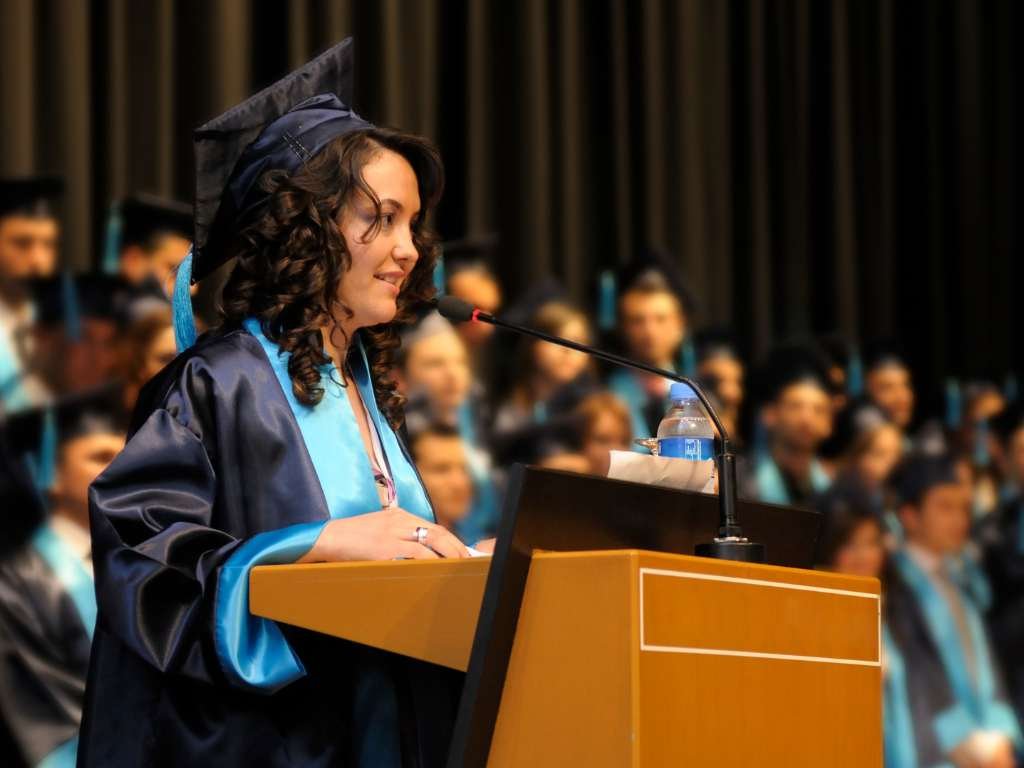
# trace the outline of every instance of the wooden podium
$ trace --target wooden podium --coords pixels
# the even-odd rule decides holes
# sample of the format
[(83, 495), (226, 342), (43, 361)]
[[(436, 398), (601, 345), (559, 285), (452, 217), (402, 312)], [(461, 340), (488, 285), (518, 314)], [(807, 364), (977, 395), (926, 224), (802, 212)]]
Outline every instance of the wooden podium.
[[(518, 471), (502, 526), (502, 544), (494, 559), (327, 564), (261, 567), (252, 572), (250, 607), (253, 614), (468, 672), (448, 766), (640, 766), (820, 766), (870, 768), (882, 765), (879, 603), (879, 582), (777, 565), (754, 565), (615, 546), (615, 541), (699, 537), (706, 511), (715, 512), (711, 497), (530, 469)], [(606, 501), (593, 503), (589, 529), (573, 538), (609, 545), (585, 551), (546, 551), (524, 544), (531, 538), (556, 542), (571, 532), (574, 514), (552, 511), (561, 495), (592, 494), (595, 488)], [(789, 539), (805, 539), (812, 518), (798, 510), (749, 504), (742, 511), (748, 530), (779, 523), (772, 515), (790, 516)], [(651, 504), (640, 521), (615, 504), (638, 492)], [(774, 548), (776, 559), (800, 559), (792, 541)], [(778, 532), (766, 539), (771, 554)], [(325, 609), (344, 600), (344, 610)]]

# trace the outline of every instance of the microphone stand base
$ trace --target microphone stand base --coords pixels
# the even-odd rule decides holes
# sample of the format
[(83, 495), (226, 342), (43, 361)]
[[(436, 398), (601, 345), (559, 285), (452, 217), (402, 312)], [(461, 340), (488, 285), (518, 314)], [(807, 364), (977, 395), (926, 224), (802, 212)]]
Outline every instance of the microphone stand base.
[(711, 542), (696, 545), (695, 552), (696, 556), (718, 559), (747, 562), (761, 563), (765, 561), (766, 549), (763, 544), (752, 542), (744, 537), (730, 537), (726, 538), (716, 538)]

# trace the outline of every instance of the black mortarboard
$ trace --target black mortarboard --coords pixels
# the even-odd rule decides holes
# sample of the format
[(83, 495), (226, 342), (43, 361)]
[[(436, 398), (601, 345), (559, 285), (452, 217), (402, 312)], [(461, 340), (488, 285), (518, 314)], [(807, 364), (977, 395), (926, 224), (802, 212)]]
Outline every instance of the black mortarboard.
[(835, 417), (832, 435), (819, 447), (820, 454), (827, 458), (836, 458), (846, 453), (860, 436), (890, 422), (886, 414), (874, 404), (863, 400), (858, 400), (850, 403)]
[(865, 374), (884, 367), (894, 366), (904, 368), (910, 368), (901, 348), (897, 343), (890, 340), (878, 340), (866, 346), (864, 357), (864, 368)]
[(820, 496), (815, 506), (822, 516), (822, 527), (817, 546), (816, 563), (823, 566), (832, 565), (839, 550), (847, 543), (857, 527), (867, 520), (879, 521), (884, 511), (880, 495), (872, 492), (851, 477), (840, 478), (824, 495)]
[(6, 419), (3, 430), (11, 455), (24, 463), (38, 488), (45, 490), (52, 483), (59, 447), (69, 440), (92, 434), (124, 432), (126, 427), (121, 400), (121, 389), (116, 386), (105, 386), (98, 389), (76, 394), (51, 404), (21, 412)]
[(56, 277), (37, 280), (32, 282), (32, 292), (36, 314), (36, 322), (41, 326), (63, 325), (71, 338), (77, 338), (79, 321), (84, 317), (108, 319), (123, 325), (132, 295), (132, 289), (121, 279), (112, 275), (93, 273), (74, 275), (65, 273)]
[(347, 38), (302, 67), (200, 127), (194, 133), (196, 184), (194, 219), (194, 247), (191, 268), (193, 281), (200, 280), (229, 258), (228, 245), (240, 226), (269, 196), (259, 183), (266, 172), (274, 170), (295, 171), (338, 136), (371, 126), (351, 110), (353, 65), (351, 38)]
[(756, 374), (756, 387), (761, 403), (773, 401), (789, 386), (799, 383), (811, 383), (831, 395), (833, 389), (828, 377), (828, 362), (814, 346), (796, 343), (791, 343), (776, 347)]
[(442, 245), (442, 251), (446, 273), (448, 277), (464, 269), (479, 268), (493, 271), (493, 261), (495, 253), (500, 243), (500, 237), (495, 233), (468, 236), (457, 240), (446, 241)]
[(172, 233), (180, 235), (191, 240), (193, 233), (192, 208), (186, 203), (143, 193), (139, 193), (122, 201), (118, 206), (122, 222), (120, 242), (121, 247), (145, 243), (155, 235), (163, 233)]
[(64, 186), (61, 178), (54, 176), (35, 176), (27, 177), (0, 179), (0, 216), (20, 215), (38, 217), (54, 217), (51, 203), (62, 195)]
[(723, 357), (737, 360), (741, 359), (738, 349), (735, 335), (729, 330), (722, 328), (709, 328), (701, 331), (696, 334), (695, 342), (696, 352), (698, 363), (710, 359)]
[(617, 271), (618, 295), (620, 297), (631, 289), (644, 286), (654, 288), (662, 287), (678, 297), (684, 312), (690, 316), (696, 311), (696, 303), (682, 276), (680, 268), (675, 258), (669, 253), (659, 249), (647, 248)]
[(954, 460), (947, 454), (932, 455), (914, 454), (904, 460), (894, 472), (892, 484), (900, 503), (918, 505), (930, 489), (941, 485), (953, 485), (959, 483)]

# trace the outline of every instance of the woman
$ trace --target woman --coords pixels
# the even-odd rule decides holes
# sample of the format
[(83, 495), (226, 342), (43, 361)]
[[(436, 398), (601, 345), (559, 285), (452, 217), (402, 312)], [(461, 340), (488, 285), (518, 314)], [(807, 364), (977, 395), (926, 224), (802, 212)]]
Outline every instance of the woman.
[[(518, 350), (516, 377), (505, 400), (496, 409), (493, 430), (494, 453), (500, 465), (516, 461), (533, 462), (542, 457), (544, 443), (561, 442), (572, 431), (571, 414), (577, 404), (593, 387), (591, 362), (585, 354), (543, 341), (529, 339), (523, 341)], [(547, 301), (534, 312), (529, 322), (530, 326), (543, 332), (582, 343), (590, 343), (592, 333), (586, 316), (574, 307), (562, 301)]]
[[(357, 116), (325, 87), (345, 89), (348, 41), (197, 131), (198, 168), (195, 255), (183, 267), (202, 276), (231, 256), (238, 258), (223, 293), (223, 324), (171, 364), (143, 390), (128, 446), (91, 488), (93, 550), (100, 610), (81, 740), (80, 765), (396, 766), (406, 761), (433, 766), (444, 759), (454, 704), (451, 681), (442, 670), (253, 617), (248, 612), (248, 572), (256, 564), (466, 556), (465, 546), (433, 520), (430, 502), (395, 429), (402, 407), (387, 375), (398, 340), (396, 328), (429, 293), (436, 247), (424, 223), (443, 191), (443, 171), (436, 149), (424, 139), (374, 127)], [(180, 276), (175, 299), (187, 296), (187, 279)], [(207, 206), (212, 195), (220, 198), (214, 215)]]
[(133, 410), (142, 387), (172, 361), (176, 355), (175, 337), (170, 308), (165, 306), (156, 306), (135, 319), (128, 327), (124, 343), (123, 370), (122, 376), (123, 386), (122, 398), (126, 414), (130, 414)]

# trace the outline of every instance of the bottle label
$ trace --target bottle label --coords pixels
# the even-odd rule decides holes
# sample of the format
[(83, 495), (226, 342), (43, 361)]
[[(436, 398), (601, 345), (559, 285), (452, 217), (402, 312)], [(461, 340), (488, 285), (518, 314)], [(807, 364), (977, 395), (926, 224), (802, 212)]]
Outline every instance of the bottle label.
[(680, 458), (693, 461), (704, 461), (714, 458), (714, 438), (708, 438), (676, 437), (659, 438), (659, 456), (674, 458)]

